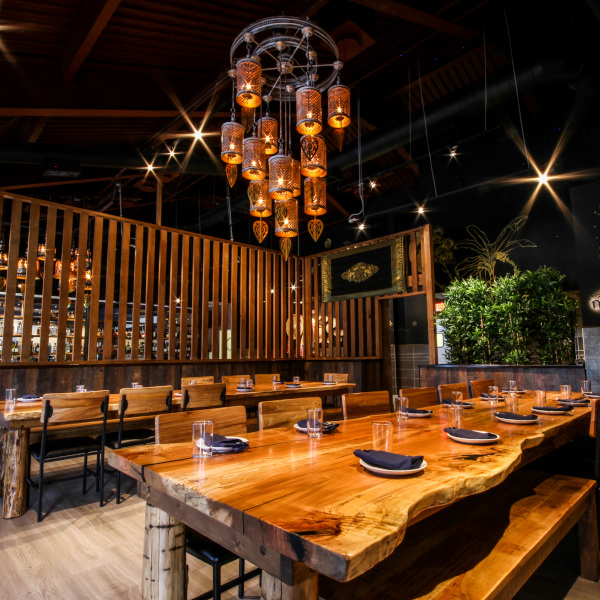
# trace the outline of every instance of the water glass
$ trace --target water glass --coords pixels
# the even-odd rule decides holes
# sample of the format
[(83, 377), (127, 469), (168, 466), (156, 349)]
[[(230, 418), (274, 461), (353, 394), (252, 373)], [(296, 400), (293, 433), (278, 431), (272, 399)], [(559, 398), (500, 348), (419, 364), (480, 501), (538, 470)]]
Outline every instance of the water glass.
[(517, 390), (517, 382), (514, 380), (509, 380), (508, 383), (508, 391), (511, 392), (516, 392)]
[(452, 404), (447, 407), (448, 409), (447, 415), (448, 415), (447, 421), (449, 427), (456, 428), (462, 428), (463, 420), (463, 404)]
[(582, 380), (581, 383), (581, 390), (583, 394), (591, 394), (592, 390), (591, 389), (591, 381), (589, 380)]
[(571, 398), (571, 386), (569, 385), (561, 385), (560, 388), (561, 392), (560, 393), (560, 398), (563, 399), (567, 399), (567, 400)]
[(498, 402), (498, 386), (489, 386), (488, 391), (489, 396), (488, 396), (490, 404), (494, 404)]
[(535, 405), (537, 407), (541, 407), (545, 405), (546, 397), (546, 392), (543, 390), (536, 390)]
[(275, 389), (277, 387), (278, 381), (278, 377), (277, 375), (273, 375), (272, 380), (273, 388)]
[(293, 382), (296, 386), (297, 385), (300, 383), (300, 377), (298, 376), (294, 376), (293, 378)]
[(253, 386), (253, 380), (251, 379), (247, 379), (245, 382), (245, 387), (250, 388), (254, 387)]
[(192, 450), (193, 458), (199, 458), (203, 459), (212, 456), (213, 425), (213, 421), (197, 421), (193, 423)]
[(506, 410), (509, 412), (518, 413), (519, 407), (518, 399), (517, 395), (515, 391), (509, 391), (506, 398)]
[(327, 377), (326, 381), (329, 383), (333, 383), (334, 382), (333, 375), (334, 374), (330, 373), (328, 375), (327, 373)]
[(395, 395), (394, 397), (393, 395), (394, 409), (398, 421), (407, 420), (408, 418), (408, 414), (409, 400), (408, 398)]
[(131, 384), (131, 388), (137, 389), (138, 388), (143, 388), (143, 385), (137, 382), (132, 382)]
[(316, 408), (312, 409), (307, 409), (307, 432), (309, 438), (321, 438), (323, 435), (323, 413), (322, 408)]
[(239, 383), (239, 387), (246, 387), (246, 378), (240, 378)]
[(78, 393), (82, 392), (86, 392), (87, 391), (84, 385), (76, 385), (76, 392)]
[(5, 393), (5, 402), (8, 404), (14, 404), (16, 400), (16, 389), (14, 388), (6, 388)]
[(372, 444), (374, 450), (388, 451), (388, 453), (391, 449), (393, 427), (391, 421), (376, 421), (372, 423)]
[(451, 403), (453, 404), (462, 403), (463, 397), (463, 396), (462, 392), (453, 390), (452, 392), (451, 390)]

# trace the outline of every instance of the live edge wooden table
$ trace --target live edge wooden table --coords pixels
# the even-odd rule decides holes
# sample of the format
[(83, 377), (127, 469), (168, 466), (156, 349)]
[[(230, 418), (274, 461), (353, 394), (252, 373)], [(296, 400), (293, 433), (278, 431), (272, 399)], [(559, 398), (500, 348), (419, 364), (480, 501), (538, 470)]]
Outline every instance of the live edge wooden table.
[[(435, 405), (433, 418), (410, 419), (399, 425), (391, 414), (342, 422), (337, 432), (313, 440), (289, 427), (249, 433), (250, 449), (238, 454), (216, 455), (207, 459), (191, 459), (191, 442), (130, 448), (109, 452), (108, 463), (138, 480), (138, 494), (147, 501), (142, 598), (185, 599), (185, 563), (184, 524), (192, 527), (263, 569), (262, 597), (266, 599), (318, 600), (318, 573), (343, 582), (360, 575), (391, 554), (402, 541), (407, 525), (462, 497), (487, 490), (502, 482), (512, 471), (590, 429), (590, 408), (575, 408), (572, 416), (541, 416), (537, 425), (515, 426), (493, 421), (488, 403), (476, 399), (476, 409), (465, 411), (464, 427), (499, 433), (500, 442), (483, 446), (458, 444), (448, 439), (442, 428), (446, 425), (446, 407)], [(399, 478), (378, 477), (363, 470), (352, 451), (371, 447), (371, 422), (384, 417), (394, 422), (393, 451), (405, 454), (423, 454), (428, 465), (422, 474)], [(521, 399), (521, 410), (528, 413), (533, 399)]]
[[(26, 510), (26, 484), (30, 430), (41, 426), (41, 415), (42, 405), (41, 401), (26, 403), (18, 402), (11, 406), (0, 401), (0, 467), (0, 489), (3, 499), (2, 518), (13, 518), (21, 516)], [(225, 405), (242, 405), (253, 408), (262, 400), (277, 399), (301, 395), (321, 397), (340, 394), (355, 387), (355, 383), (337, 383), (333, 385), (326, 385), (321, 382), (311, 382), (307, 381), (302, 383), (300, 388), (288, 388), (284, 385), (256, 385), (251, 392), (237, 392), (234, 386), (226, 389)], [(111, 411), (116, 411), (119, 403), (119, 394), (110, 394), (109, 407)], [(173, 411), (181, 410), (182, 397), (176, 393), (173, 398)], [(131, 423), (137, 419), (125, 419)], [(111, 425), (116, 428), (116, 421)]]

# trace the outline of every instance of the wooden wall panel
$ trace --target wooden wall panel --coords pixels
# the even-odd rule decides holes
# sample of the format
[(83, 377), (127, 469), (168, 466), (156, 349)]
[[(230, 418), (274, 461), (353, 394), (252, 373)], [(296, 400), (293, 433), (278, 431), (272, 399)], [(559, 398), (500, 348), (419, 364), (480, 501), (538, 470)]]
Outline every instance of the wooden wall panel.
[(69, 302), (68, 294), (69, 292), (69, 271), (71, 256), (73, 218), (74, 214), (72, 209), (65, 209), (63, 215), (62, 242), (62, 250), (60, 259), (62, 267), (60, 281), (60, 286), (58, 306), (58, 337), (56, 343), (56, 362), (65, 361), (66, 326), (67, 324), (67, 310)]
[(148, 360), (152, 359), (154, 335), (155, 335), (154, 318), (154, 305), (155, 273), (156, 231), (154, 228), (148, 228), (147, 235), (147, 251), (146, 274), (145, 304), (144, 309), (144, 330), (145, 334), (144, 345), (144, 358)]
[(140, 358), (139, 351), (140, 325), (142, 294), (142, 286), (143, 264), (145, 255), (144, 242), (144, 226), (137, 225), (135, 235), (135, 251), (133, 281), (133, 287), (131, 329), (131, 359), (136, 360)]
[(75, 307), (73, 327), (72, 350), (73, 356), (72, 360), (81, 360), (82, 344), (82, 338), (81, 334), (84, 324), (84, 318), (86, 286), (86, 264), (88, 244), (89, 219), (87, 215), (79, 214), (79, 233), (78, 237), (77, 248), (82, 250), (78, 252), (77, 261), (77, 275), (76, 288)]
[(27, 261), (28, 266), (26, 274), (24, 296), (21, 315), (23, 325), (22, 329), (21, 346), (21, 362), (29, 362), (31, 354), (32, 327), (24, 325), (27, 323), (33, 323), (33, 319), (35, 287), (35, 280), (37, 273), (36, 265), (37, 257), (39, 226), (40, 210), (40, 206), (36, 204), (30, 205), (29, 222), (29, 227), (27, 249)]
[(106, 261), (105, 278), (106, 284), (105, 291), (104, 314), (102, 356), (103, 360), (111, 360), (112, 356), (114, 312), (114, 303), (115, 279), (118, 280), (116, 267), (117, 221), (111, 220), (108, 227), (108, 243), (106, 249)]
[(201, 357), (205, 359), (209, 358), (209, 313), (210, 291), (210, 254), (211, 242), (206, 239), (203, 241), (202, 270), (202, 295), (201, 320)]
[(165, 342), (165, 324), (166, 280), (167, 266), (168, 258), (167, 254), (168, 238), (168, 232), (164, 230), (160, 230), (160, 237), (158, 277), (157, 302), (157, 350), (156, 354), (158, 361), (165, 358), (164, 344)]
[(257, 284), (256, 273), (256, 250), (249, 248), (248, 255), (248, 299), (249, 307), (247, 311), (248, 319), (248, 357), (253, 359), (257, 357), (256, 347), (256, 321), (257, 317), (256, 304), (256, 288)]
[(175, 233), (171, 233), (170, 261), (169, 284), (169, 306), (168, 329), (168, 357), (171, 361), (177, 358), (176, 346), (177, 346), (177, 315), (178, 281), (179, 249), (179, 235)]
[(194, 236), (193, 240), (192, 261), (192, 293), (190, 305), (191, 305), (191, 358), (196, 360), (199, 356), (200, 311), (200, 294), (201, 266), (200, 260), (201, 242), (200, 238)]
[(128, 294), (129, 272), (129, 261), (130, 239), (131, 232), (129, 223), (124, 223), (122, 227), (121, 244), (121, 262), (119, 276), (119, 311), (117, 337), (117, 356), (118, 360), (126, 360), (126, 335), (127, 313)]
[(220, 358), (228, 358), (227, 350), (228, 317), (229, 303), (230, 261), (230, 244), (223, 244), (222, 249), (221, 274), (220, 284), (221, 290), (221, 346)]
[(248, 285), (248, 248), (242, 246), (240, 260), (240, 292), (239, 319), (240, 324), (239, 329), (239, 357), (244, 359), (248, 357), (247, 333), (248, 329), (248, 303), (247, 299)]
[[(88, 350), (88, 360), (96, 360), (97, 356), (97, 337), (99, 318), (100, 294), (100, 285), (102, 266), (102, 260), (94, 260), (92, 266), (92, 274), (91, 281), (92, 287), (89, 314), (88, 337), (89, 341)], [(102, 250), (104, 218), (97, 216), (94, 219), (93, 243), (92, 256), (101, 257)]]
[(221, 244), (213, 240), (212, 247), (212, 297), (212, 317), (211, 321), (212, 333), (211, 349), (212, 353), (212, 358), (216, 359), (220, 358), (219, 347), (219, 304), (220, 300), (219, 289), (220, 276)]
[(179, 357), (185, 360), (188, 356), (188, 344), (192, 341), (188, 339), (189, 320), (188, 319), (189, 281), (189, 262), (190, 236), (182, 234), (181, 239), (181, 250), (180, 289), (179, 318), (179, 330), (180, 348)]
[(46, 231), (45, 241), (46, 249), (46, 259), (44, 265), (44, 272), (42, 296), (41, 306), (40, 329), (40, 349), (39, 362), (46, 361), (48, 357), (49, 334), (51, 311), (54, 268), (57, 214), (57, 208), (51, 205), (47, 210)]

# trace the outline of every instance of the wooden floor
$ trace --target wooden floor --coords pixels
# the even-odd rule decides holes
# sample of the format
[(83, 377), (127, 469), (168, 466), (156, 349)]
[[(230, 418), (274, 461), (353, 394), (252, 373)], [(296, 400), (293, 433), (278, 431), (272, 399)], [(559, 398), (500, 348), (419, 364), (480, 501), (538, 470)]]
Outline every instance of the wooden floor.
[[(48, 486), (43, 505), (49, 513), (41, 523), (36, 523), (36, 513), (31, 509), (21, 518), (0, 521), (0, 563), (2, 570), (0, 581), (0, 600), (38, 599), (83, 600), (140, 599), (144, 518), (144, 503), (135, 496), (135, 485), (125, 478), (123, 486), (125, 501), (118, 506), (110, 495), (109, 503), (100, 510), (91, 480), (87, 496), (81, 496), (81, 482), (77, 481)], [(577, 535), (575, 529), (516, 596), (517, 600), (599, 600), (600, 584), (578, 578), (578, 558)], [(209, 590), (212, 584), (212, 571), (202, 563), (188, 556), (189, 574), (188, 598), (192, 598)], [(260, 597), (258, 578), (246, 583), (246, 597)], [(237, 567), (236, 563), (223, 568), (223, 582), (236, 575)], [(223, 600), (233, 600), (239, 598), (233, 590), (223, 594)], [(106, 486), (107, 491), (113, 482), (109, 479)]]

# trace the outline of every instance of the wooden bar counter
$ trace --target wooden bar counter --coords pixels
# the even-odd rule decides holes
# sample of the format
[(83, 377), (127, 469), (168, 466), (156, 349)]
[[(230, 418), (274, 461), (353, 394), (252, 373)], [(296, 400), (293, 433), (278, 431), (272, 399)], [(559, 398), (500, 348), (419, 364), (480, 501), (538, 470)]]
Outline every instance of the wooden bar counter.
[[(398, 425), (392, 414), (376, 416), (394, 421), (393, 452), (412, 455), (423, 454), (428, 466), (418, 475), (396, 478), (374, 476), (362, 468), (352, 451), (371, 447), (372, 416), (341, 423), (337, 432), (312, 440), (290, 427), (249, 433), (250, 449), (237, 455), (216, 455), (206, 460), (191, 459), (191, 442), (132, 448), (109, 452), (109, 464), (138, 480), (138, 492), (147, 502), (144, 597), (184, 598), (185, 548), (180, 543), (167, 546), (151, 523), (159, 522), (176, 532), (187, 524), (264, 569), (263, 598), (318, 599), (317, 573), (321, 573), (341, 582), (360, 575), (391, 554), (402, 541), (407, 525), (461, 498), (492, 488), (506, 479), (512, 471), (589, 430), (591, 408), (575, 408), (571, 416), (540, 416), (537, 425), (517, 426), (493, 421), (488, 403), (477, 399), (475, 409), (465, 411), (463, 427), (499, 433), (500, 441), (490, 445), (469, 445), (452, 442), (443, 431), (447, 421), (445, 406), (434, 406), (432, 418), (410, 419)], [(521, 412), (529, 413), (533, 399), (521, 398)], [(165, 567), (165, 554), (171, 557)]]

